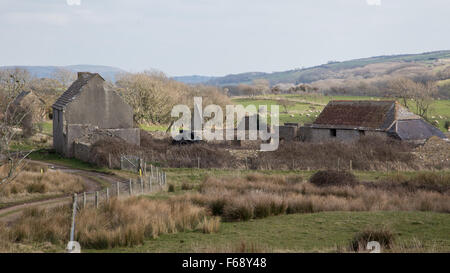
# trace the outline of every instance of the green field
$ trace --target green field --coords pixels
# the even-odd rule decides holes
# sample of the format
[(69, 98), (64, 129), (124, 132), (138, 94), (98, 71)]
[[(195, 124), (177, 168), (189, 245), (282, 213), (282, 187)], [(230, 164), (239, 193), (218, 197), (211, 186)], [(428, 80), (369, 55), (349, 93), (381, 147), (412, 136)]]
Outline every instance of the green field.
[[(105, 250), (105, 252), (194, 252), (241, 251), (242, 243), (257, 251), (280, 252), (327, 252), (344, 251), (350, 240), (357, 232), (370, 227), (388, 227), (395, 235), (398, 248), (394, 251), (409, 252), (425, 251), (429, 252), (450, 251), (450, 215), (445, 213), (380, 211), (381, 212), (324, 212), (309, 214), (296, 214), (276, 216), (244, 222), (222, 222), (220, 232), (213, 234), (205, 234), (195, 230), (163, 235), (155, 239), (148, 239), (143, 245)], [(165, 199), (175, 195), (180, 195), (190, 191), (196, 191), (200, 182), (207, 176), (221, 177), (232, 176), (244, 176), (256, 171), (238, 170), (194, 169), (166, 169), (168, 180), (168, 184), (175, 184), (175, 192), (163, 192), (141, 198)], [(362, 181), (376, 181), (385, 178), (390, 175), (383, 172), (371, 172), (363, 171), (354, 173)], [(276, 174), (302, 176), (306, 181), (315, 171), (283, 171), (273, 170), (257, 172), (265, 175)], [(181, 183), (193, 184), (194, 189), (186, 191), (181, 190)], [(407, 176), (414, 176), (416, 172), (400, 172)], [(99, 250), (87, 249), (86, 252), (96, 252)]]
[[(415, 252), (419, 251), (436, 252), (443, 251), (447, 253), (450, 249), (450, 215), (438, 213), (416, 212), (322, 212), (310, 214), (296, 214), (276, 216), (245, 222), (226, 222), (221, 224), (220, 232), (213, 234), (206, 234), (196, 231), (192, 231), (163, 235), (158, 238), (147, 240), (143, 245), (130, 248), (116, 248), (105, 252), (213, 252), (240, 250), (240, 244), (252, 245), (256, 251), (271, 252), (337, 252), (339, 247), (345, 249), (352, 237), (358, 232), (369, 227), (380, 227), (387, 226), (395, 235), (397, 245), (404, 245), (402, 252)], [(422, 246), (419, 250), (413, 246), (418, 242)], [(90, 252), (97, 250), (84, 250)]]
[[(316, 111), (322, 111), (325, 105), (332, 100), (389, 100), (389, 98), (383, 98), (359, 96), (333, 96), (311, 95), (302, 95), (291, 94), (287, 95), (268, 95), (263, 97), (245, 98), (235, 98), (231, 100), (236, 104), (241, 104), (245, 106), (252, 104), (257, 107), (260, 105), (279, 105), (279, 99), (286, 99), (291, 100), (296, 103), (287, 107), (288, 113), (284, 113), (284, 107), (280, 105), (280, 124), (287, 122), (311, 123), (315, 120), (315, 116), (321, 113)], [(431, 107), (430, 113), (428, 117), (431, 121), (439, 121), (439, 129), (446, 131), (444, 127), (446, 121), (450, 120), (450, 100), (435, 100)], [(416, 111), (410, 102), (410, 110), (414, 112)]]

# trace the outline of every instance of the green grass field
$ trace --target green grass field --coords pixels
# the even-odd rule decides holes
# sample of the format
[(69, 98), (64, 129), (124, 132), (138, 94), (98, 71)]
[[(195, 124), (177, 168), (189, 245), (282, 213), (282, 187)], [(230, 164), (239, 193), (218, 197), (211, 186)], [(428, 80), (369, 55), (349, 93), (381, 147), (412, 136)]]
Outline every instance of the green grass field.
[[(410, 251), (441, 251), (450, 252), (450, 215), (438, 213), (416, 212), (322, 212), (310, 214), (296, 214), (276, 216), (245, 222), (226, 222), (221, 224), (220, 231), (214, 234), (206, 234), (196, 231), (191, 231), (164, 235), (154, 239), (148, 240), (141, 246), (130, 248), (116, 248), (105, 252), (182, 252), (223, 251), (236, 248), (244, 242), (250, 245), (254, 245), (257, 250), (271, 252), (336, 252), (338, 246), (346, 247), (353, 236), (358, 232), (369, 227), (378, 227), (387, 226), (396, 236), (396, 244), (409, 246), (417, 239), (423, 246), (422, 250), (410, 249)], [(95, 250), (84, 250), (90, 252)]]
[[(279, 104), (278, 99), (286, 99), (295, 101), (295, 104), (288, 106), (287, 109), (288, 113), (283, 113), (285, 109), (280, 105), (280, 124), (287, 122), (291, 122), (310, 123), (314, 121), (316, 117), (328, 102), (332, 100), (389, 100), (389, 98), (383, 98), (359, 96), (332, 96), (310, 95), (304, 95), (289, 94), (285, 95), (268, 95), (263, 97), (247, 98), (236, 98), (232, 99), (233, 103), (247, 106), (252, 104), (257, 107), (260, 105), (274, 105)], [(450, 100), (435, 100), (431, 107), (430, 113), (428, 117), (430, 120), (439, 122), (439, 129), (446, 131), (444, 127), (445, 121), (450, 120)], [(410, 110), (416, 112), (411, 102), (410, 104)]]

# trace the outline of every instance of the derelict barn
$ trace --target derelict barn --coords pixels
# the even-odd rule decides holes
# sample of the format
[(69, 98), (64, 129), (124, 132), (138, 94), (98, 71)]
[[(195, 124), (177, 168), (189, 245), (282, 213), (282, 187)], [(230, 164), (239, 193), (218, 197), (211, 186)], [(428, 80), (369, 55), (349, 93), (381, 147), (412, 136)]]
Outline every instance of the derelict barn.
[(392, 137), (404, 141), (409, 141), (417, 143), (422, 143), (432, 136), (437, 136), (444, 139), (447, 138), (442, 132), (418, 116), (410, 112), (404, 107), (394, 101), (330, 101), (312, 125), (306, 125), (300, 128), (300, 138), (305, 141), (318, 142), (330, 140), (349, 141), (356, 140), (363, 136), (373, 136)]
[(67, 157), (74, 157), (85, 160), (91, 144), (105, 136), (118, 137), (131, 144), (140, 145), (140, 132), (138, 128), (133, 128), (133, 110), (113, 89), (98, 73), (78, 72), (78, 79), (63, 94), (53, 105), (53, 127), (54, 147), (57, 152), (62, 154)]

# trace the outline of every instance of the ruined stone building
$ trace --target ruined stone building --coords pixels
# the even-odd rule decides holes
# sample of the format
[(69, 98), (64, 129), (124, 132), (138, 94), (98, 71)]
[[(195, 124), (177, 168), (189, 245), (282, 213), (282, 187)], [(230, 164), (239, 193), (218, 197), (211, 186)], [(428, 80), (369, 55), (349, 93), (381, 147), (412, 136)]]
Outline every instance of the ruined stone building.
[(433, 136), (437, 136), (444, 139), (447, 137), (442, 132), (418, 116), (410, 112), (404, 107), (394, 101), (330, 101), (318, 117), (313, 124), (306, 125), (300, 128), (301, 140), (305, 141), (318, 142), (330, 140), (334, 140), (349, 141), (356, 140), (363, 136), (389, 136), (404, 141), (408, 141), (417, 143), (421, 143)]
[(22, 91), (14, 100), (9, 110), (11, 116), (16, 116), (20, 120), (20, 124), (23, 129), (23, 134), (26, 138), (33, 134), (33, 127), (38, 123), (45, 119), (45, 113), (46, 115), (45, 106), (45, 102), (37, 96), (34, 92), (30, 91)]
[(120, 138), (129, 143), (136, 145), (140, 145), (140, 132), (138, 128), (133, 128), (133, 110), (113, 89), (98, 73), (78, 72), (78, 78), (62, 95), (53, 105), (53, 129), (54, 147), (57, 152), (62, 154), (67, 157), (75, 157), (86, 161), (90, 145), (106, 136), (116, 137)]

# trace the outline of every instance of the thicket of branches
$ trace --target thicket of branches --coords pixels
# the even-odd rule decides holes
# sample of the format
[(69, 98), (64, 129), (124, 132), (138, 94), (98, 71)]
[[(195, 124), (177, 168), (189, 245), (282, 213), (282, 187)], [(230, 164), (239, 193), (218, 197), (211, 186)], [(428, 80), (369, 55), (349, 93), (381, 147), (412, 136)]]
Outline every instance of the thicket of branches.
[(164, 74), (160, 72), (147, 71), (140, 73), (128, 73), (119, 75), (116, 84), (119, 92), (134, 110), (134, 121), (138, 124), (146, 123), (159, 124), (168, 124), (171, 120), (170, 114), (173, 107), (178, 104), (184, 104), (193, 107), (193, 99), (196, 95), (202, 97), (204, 105), (214, 104), (222, 106), (230, 103), (228, 97), (218, 88), (211, 86), (198, 85), (194, 86), (187, 85), (169, 78)]

